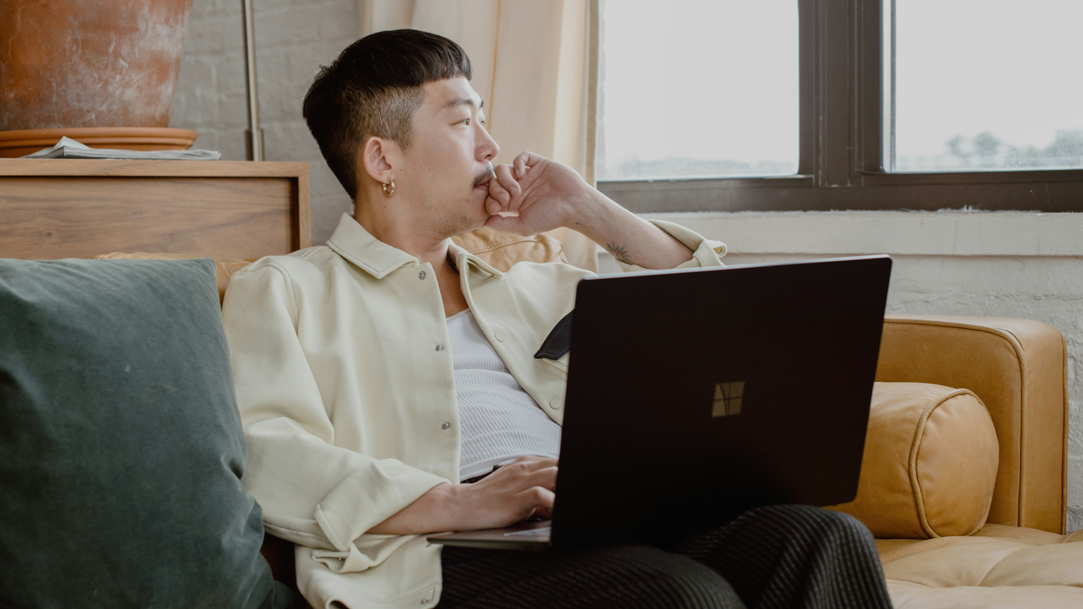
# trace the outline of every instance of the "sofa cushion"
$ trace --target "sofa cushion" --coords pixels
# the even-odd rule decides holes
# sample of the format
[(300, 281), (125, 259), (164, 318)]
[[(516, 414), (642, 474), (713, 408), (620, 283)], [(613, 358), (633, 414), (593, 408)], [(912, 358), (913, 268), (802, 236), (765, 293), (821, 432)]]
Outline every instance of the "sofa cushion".
[(1061, 535), (1028, 528), (990, 524), (973, 536), (915, 540), (878, 540), (877, 544), (893, 605), (925, 609), (1038, 607), (1053, 609), (1083, 607), (1083, 530), (1071, 535)]
[[(216, 282), (220, 303), (222, 302), (230, 279), (233, 274), (257, 260), (259, 258), (249, 258), (245, 259), (215, 259), (216, 273)], [(176, 260), (202, 258), (204, 256), (183, 254), (151, 253), (127, 253), (115, 252), (96, 256), (95, 259), (105, 260), (116, 259), (149, 260)]]
[(991, 419), (982, 402), (971, 391), (923, 383), (875, 383), (857, 496), (854, 501), (834, 508), (860, 519), (877, 538), (924, 538), (973, 534), (982, 528), (988, 515), (998, 467), (998, 443)]
[(27, 607), (96, 606), (125, 607), (267, 607), (288, 605), (293, 594), (274, 582), (259, 550), (263, 534), (260, 508), (240, 484), (247, 453), (235, 401), (226, 344), (215, 289), (215, 267), (211, 260), (176, 261), (0, 260), (0, 405), (0, 604)]

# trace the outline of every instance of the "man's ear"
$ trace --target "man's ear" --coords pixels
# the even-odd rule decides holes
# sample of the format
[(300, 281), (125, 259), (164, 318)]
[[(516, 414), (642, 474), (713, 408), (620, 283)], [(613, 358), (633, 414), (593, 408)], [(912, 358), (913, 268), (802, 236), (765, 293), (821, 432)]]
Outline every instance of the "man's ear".
[(358, 158), (359, 173), (362, 171), (374, 180), (380, 183), (386, 183), (394, 178), (396, 170), (401, 162), (401, 149), (396, 142), (373, 136), (367, 139)]

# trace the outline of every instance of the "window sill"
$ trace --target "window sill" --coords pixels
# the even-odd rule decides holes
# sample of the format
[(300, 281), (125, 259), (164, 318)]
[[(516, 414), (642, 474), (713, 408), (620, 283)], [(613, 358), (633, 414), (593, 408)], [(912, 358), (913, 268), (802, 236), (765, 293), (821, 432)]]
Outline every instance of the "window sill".
[(641, 214), (646, 218), (662, 219), (683, 225), (707, 237), (725, 242), (732, 254), (796, 254), (812, 256), (828, 256), (878, 254), (920, 256), (1083, 257), (1083, 213), (1001, 212), (977, 212), (955, 211), (925, 212), (889, 211), (690, 212)]

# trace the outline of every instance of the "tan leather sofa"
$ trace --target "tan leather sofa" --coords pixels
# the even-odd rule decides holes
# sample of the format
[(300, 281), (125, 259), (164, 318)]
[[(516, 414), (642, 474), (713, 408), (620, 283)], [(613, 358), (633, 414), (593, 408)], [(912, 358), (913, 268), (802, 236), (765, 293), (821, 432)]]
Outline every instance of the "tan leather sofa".
[[(986, 520), (972, 535), (939, 536), (934, 531), (918, 537), (878, 539), (877, 543), (895, 607), (919, 608), (964, 607), (1083, 607), (1083, 542), (1083, 531), (1063, 536), (1066, 512), (1067, 362), (1064, 339), (1056, 329), (1036, 321), (1006, 318), (893, 315), (886, 318), (876, 380), (889, 383), (918, 382), (971, 390), (985, 405), (995, 430), (999, 460)], [(921, 489), (924, 494), (942, 493), (946, 500), (941, 514), (950, 516), (954, 504), (966, 512), (971, 489), (945, 471), (938, 478), (933, 470), (940, 466), (934, 453), (926, 458), (930, 488)], [(882, 507), (913, 519), (918, 510), (918, 492), (912, 500)], [(881, 466), (875, 461), (870, 463), (868, 447), (862, 477)], [(910, 453), (909, 446), (896, 446), (879, 449), (881, 458), (892, 450)]]
[[(895, 607), (918, 608), (965, 607), (1083, 607), (1083, 542), (1083, 531), (1064, 536), (1066, 505), (1066, 453), (1067, 427), (1066, 356), (1063, 336), (1053, 327), (1032, 320), (973, 317), (891, 315), (885, 321), (869, 433), (858, 496), (853, 503), (835, 507), (859, 517), (874, 533)], [(502, 270), (521, 260), (564, 260), (560, 242), (549, 237), (513, 238), (474, 233), (455, 240)], [(292, 545), (267, 535), (263, 550), (278, 580), (294, 584)], [(249, 261), (219, 261), (219, 289), (224, 292), (230, 275)]]

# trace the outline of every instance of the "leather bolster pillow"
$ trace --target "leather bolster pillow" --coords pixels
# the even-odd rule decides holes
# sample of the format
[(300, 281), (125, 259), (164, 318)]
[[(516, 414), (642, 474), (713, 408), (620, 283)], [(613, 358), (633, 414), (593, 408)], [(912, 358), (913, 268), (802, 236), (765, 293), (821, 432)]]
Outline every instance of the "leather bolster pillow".
[(854, 516), (866, 525), (876, 538), (927, 538), (973, 534), (983, 527), (989, 513), (999, 460), (998, 442), (991, 418), (984, 404), (970, 391), (930, 383), (875, 383), (856, 500), (831, 508)]

